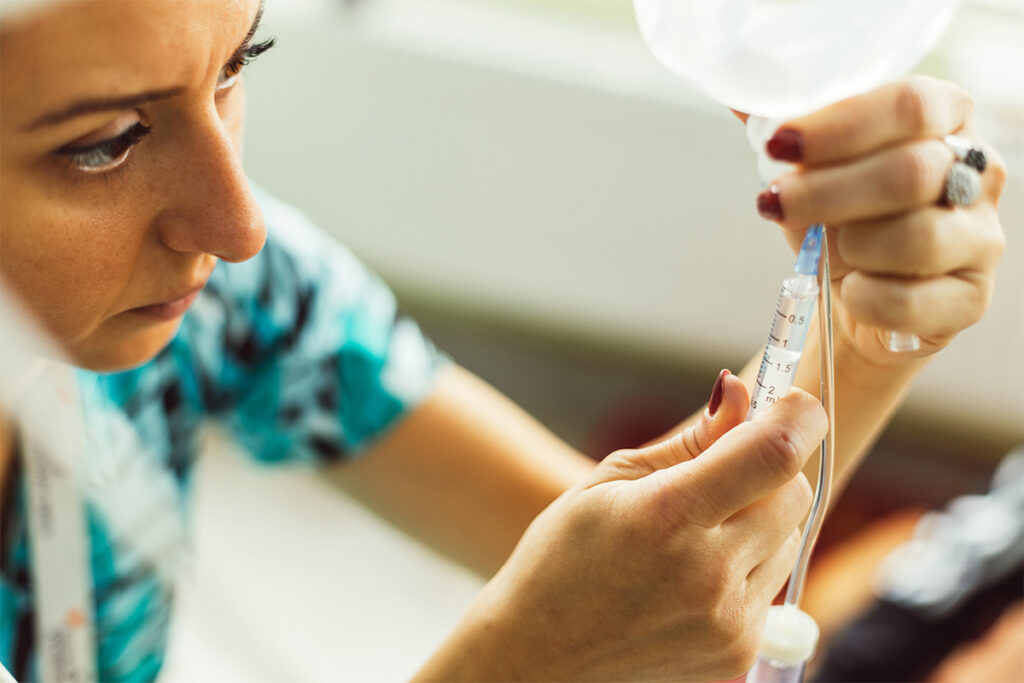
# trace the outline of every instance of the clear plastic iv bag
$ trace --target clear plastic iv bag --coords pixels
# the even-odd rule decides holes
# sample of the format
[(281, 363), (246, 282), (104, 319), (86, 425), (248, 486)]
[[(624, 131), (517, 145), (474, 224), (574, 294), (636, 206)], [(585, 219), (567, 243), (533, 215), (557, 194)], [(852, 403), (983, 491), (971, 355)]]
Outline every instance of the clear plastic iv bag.
[(869, 90), (910, 70), (925, 56), (946, 29), (961, 0), (633, 0), (640, 32), (654, 55), (673, 72), (690, 81), (715, 100), (734, 109), (775, 119), (789, 118), (808, 113), (836, 101)]

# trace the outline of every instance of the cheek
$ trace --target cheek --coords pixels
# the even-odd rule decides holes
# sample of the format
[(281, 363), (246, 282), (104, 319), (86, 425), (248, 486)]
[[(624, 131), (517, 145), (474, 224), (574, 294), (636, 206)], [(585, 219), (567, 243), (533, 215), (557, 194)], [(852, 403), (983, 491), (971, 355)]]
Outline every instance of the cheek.
[(6, 283), (12, 286), (51, 332), (63, 343), (73, 343), (91, 334), (106, 318), (130, 305), (128, 287), (147, 233), (144, 221), (127, 208), (111, 206), (112, 202), (80, 202), (72, 206), (55, 198), (5, 185), (3, 189), (4, 205), (0, 212), (0, 223), (3, 227), (0, 263)]

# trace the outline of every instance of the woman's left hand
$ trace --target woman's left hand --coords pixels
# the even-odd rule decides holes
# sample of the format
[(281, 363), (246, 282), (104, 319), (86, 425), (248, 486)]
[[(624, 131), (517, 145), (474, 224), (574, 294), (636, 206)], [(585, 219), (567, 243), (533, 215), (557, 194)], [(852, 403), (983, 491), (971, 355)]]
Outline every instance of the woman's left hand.
[[(843, 101), (781, 126), (766, 148), (774, 158), (799, 164), (794, 170), (779, 177), (757, 198), (760, 213), (781, 225), (791, 246), (797, 251), (807, 226), (824, 221), (830, 228), (829, 251), (837, 341), (843, 340), (866, 360), (887, 366), (908, 357), (928, 355), (944, 347), (958, 332), (977, 321), (989, 305), (996, 267), (1004, 247), (1004, 238), (996, 206), (1005, 181), (1006, 168), (999, 154), (980, 140), (974, 128), (972, 99), (962, 88), (930, 78), (913, 77)], [(971, 206), (950, 206), (945, 198), (947, 174), (956, 156), (942, 138), (951, 133), (967, 139), (987, 155), (980, 196)], [(889, 330), (918, 334), (921, 340), (921, 351), (909, 354), (888, 351)]]

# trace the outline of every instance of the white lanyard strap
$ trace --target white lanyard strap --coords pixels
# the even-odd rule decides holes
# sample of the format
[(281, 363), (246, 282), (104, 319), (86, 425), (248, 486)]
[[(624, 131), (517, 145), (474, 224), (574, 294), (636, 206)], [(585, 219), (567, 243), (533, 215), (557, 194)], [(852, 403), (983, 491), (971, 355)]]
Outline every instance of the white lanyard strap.
[[(28, 395), (30, 419), (22, 439), (28, 489), (28, 514), (35, 599), (35, 628), (41, 680), (47, 683), (91, 683), (96, 680), (94, 623), (86, 521), (76, 465), (85, 447), (81, 412), (72, 368), (49, 364)], [(41, 432), (42, 418), (48, 418), (50, 429)]]

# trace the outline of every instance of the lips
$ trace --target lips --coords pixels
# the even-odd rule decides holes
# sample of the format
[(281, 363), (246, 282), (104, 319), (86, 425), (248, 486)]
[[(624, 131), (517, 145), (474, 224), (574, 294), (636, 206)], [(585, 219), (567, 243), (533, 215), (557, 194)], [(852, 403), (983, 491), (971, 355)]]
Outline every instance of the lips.
[(189, 290), (184, 294), (176, 298), (162, 302), (131, 309), (127, 312), (158, 320), (171, 320), (183, 315), (197, 298), (205, 283)]

